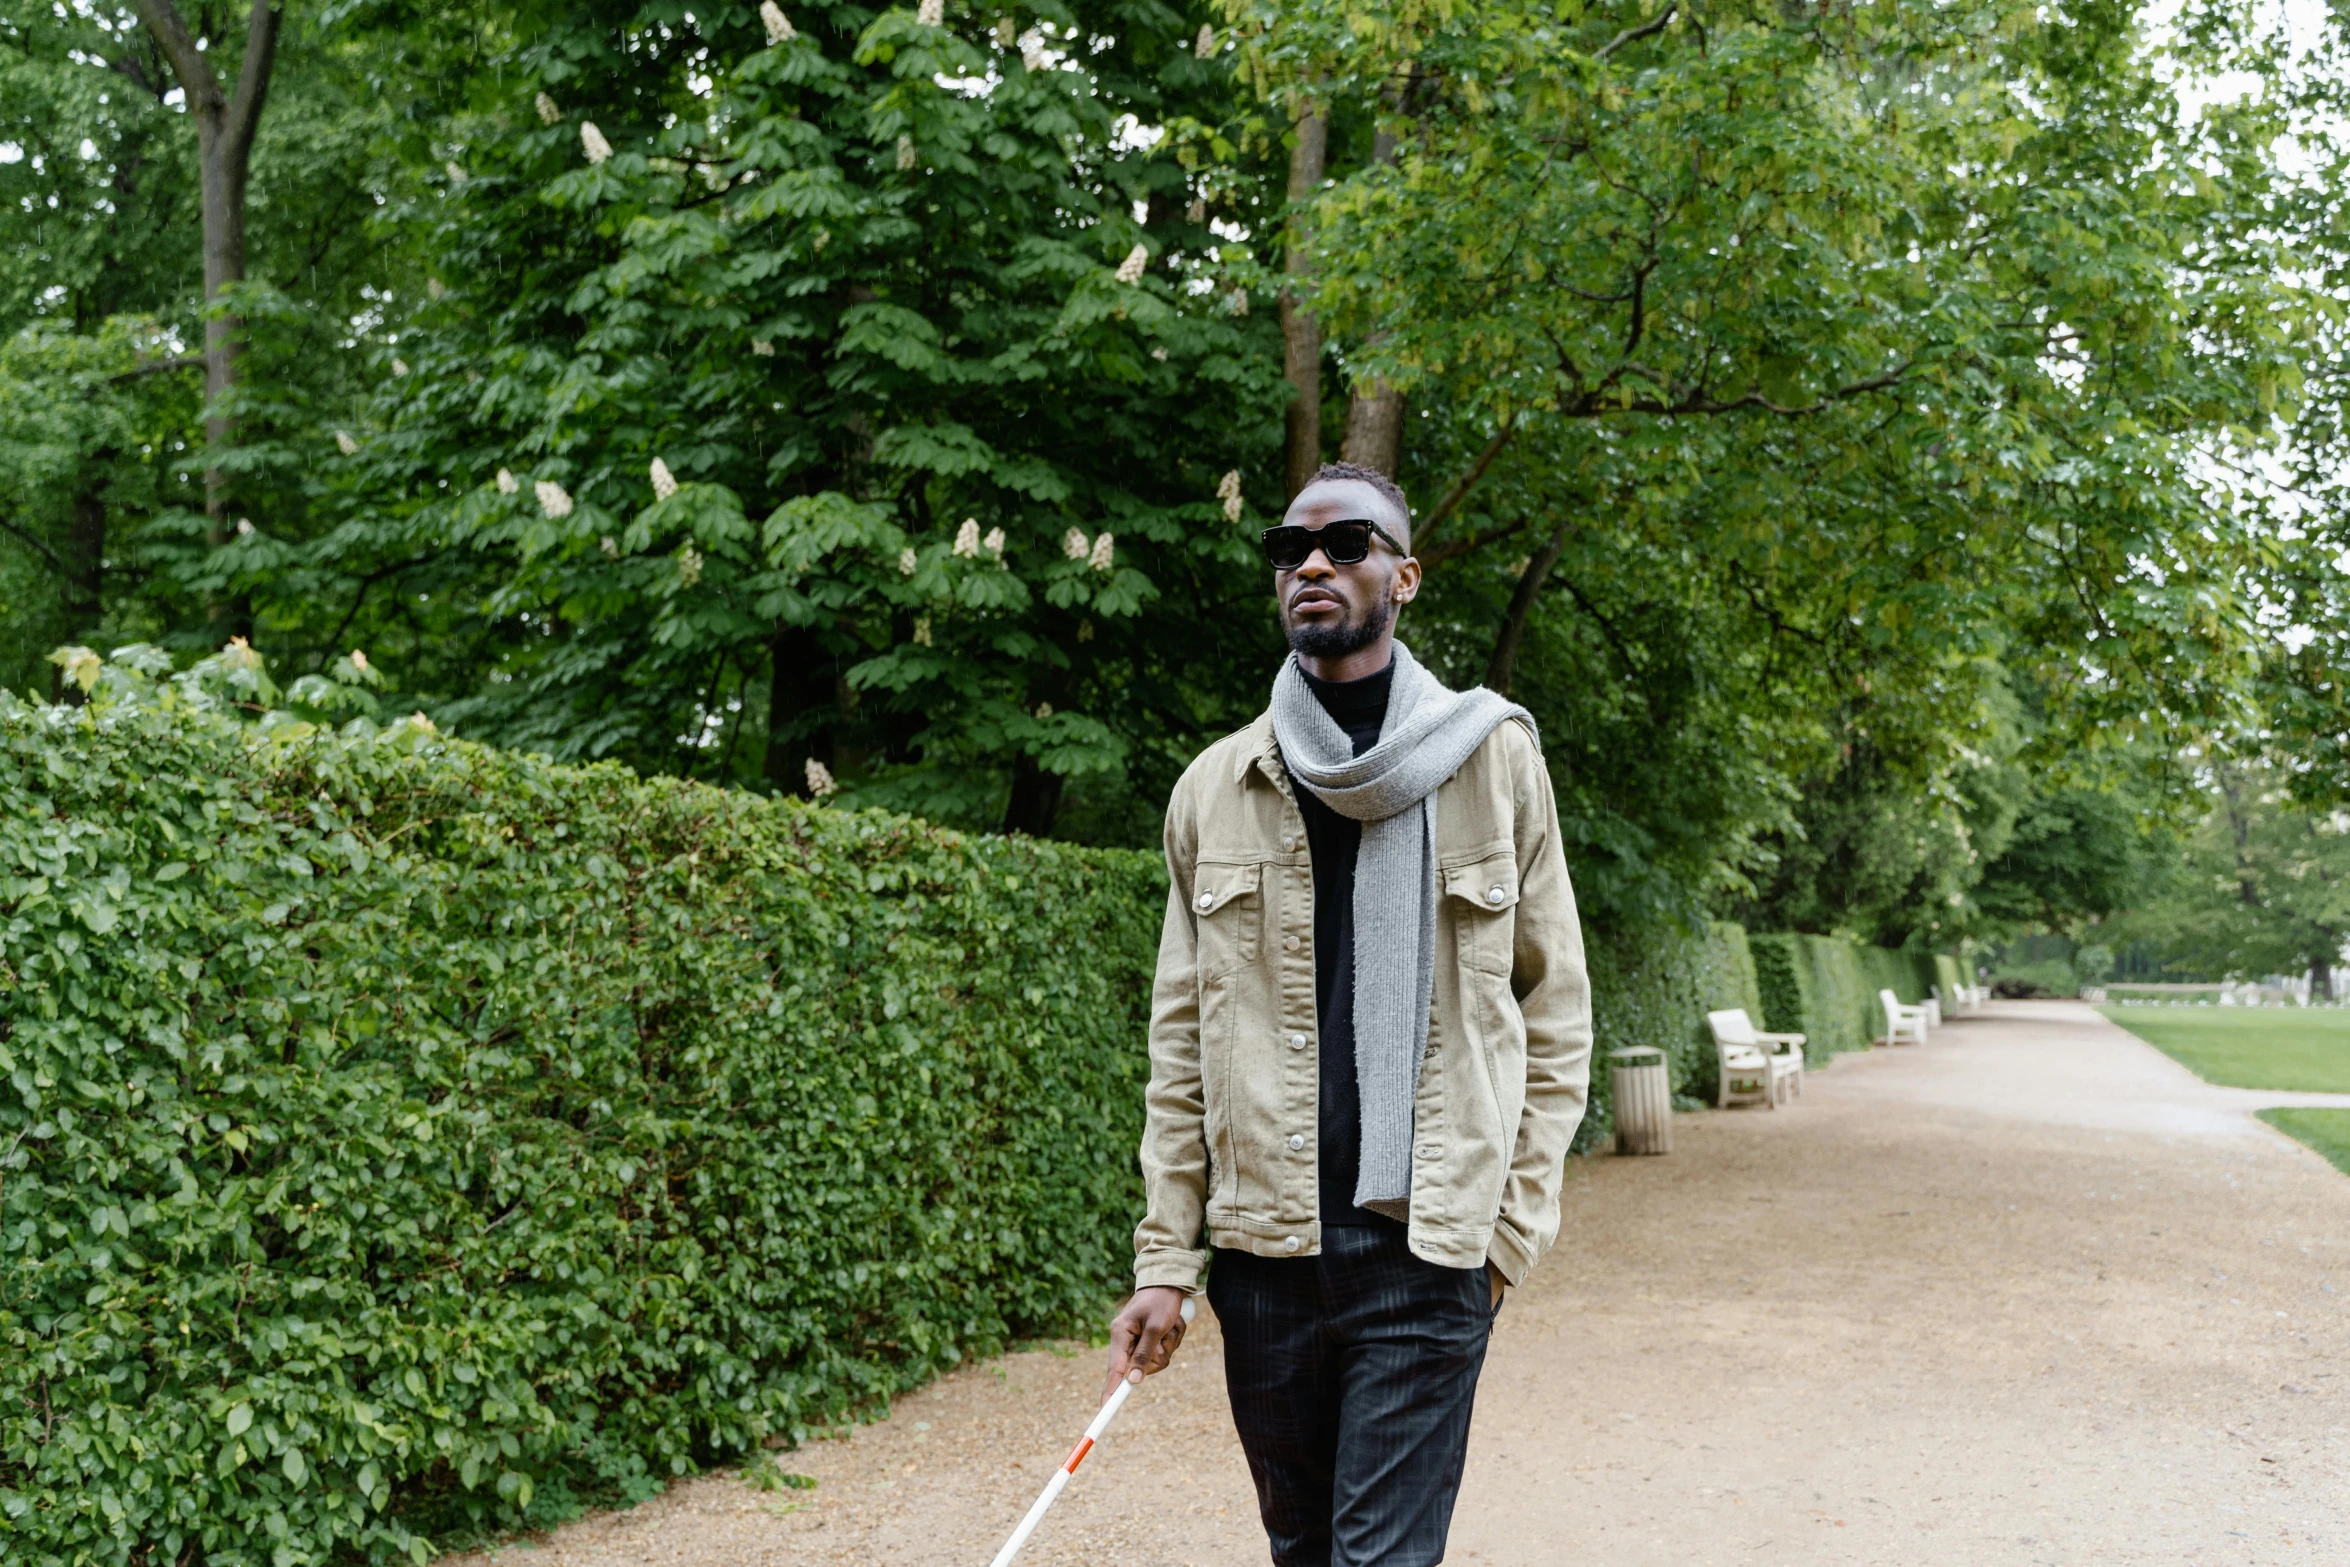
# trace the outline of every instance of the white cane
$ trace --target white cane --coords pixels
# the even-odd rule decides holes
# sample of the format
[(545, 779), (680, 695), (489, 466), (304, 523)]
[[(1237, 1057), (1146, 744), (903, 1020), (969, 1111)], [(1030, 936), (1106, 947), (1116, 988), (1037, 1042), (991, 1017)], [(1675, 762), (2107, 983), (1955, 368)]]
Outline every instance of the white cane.
[[(1069, 1482), (1078, 1467), (1100, 1439), (1137, 1384), (1122, 1378), (1060, 1468), (1052, 1475), (1044, 1489), (992, 1563), (990, 1567), (1008, 1567)], [(1181, 1305), (1181, 1320), (1187, 1325), (1196, 1314), (1195, 1302), (1187, 1297)]]

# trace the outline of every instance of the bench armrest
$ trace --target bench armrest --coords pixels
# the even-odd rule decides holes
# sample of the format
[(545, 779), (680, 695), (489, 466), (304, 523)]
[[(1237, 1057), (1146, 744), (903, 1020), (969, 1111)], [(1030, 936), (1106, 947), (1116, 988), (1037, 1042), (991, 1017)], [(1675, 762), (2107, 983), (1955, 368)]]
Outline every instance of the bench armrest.
[(1759, 1042), (1800, 1046), (1807, 1044), (1807, 1035), (1800, 1033), (1759, 1033), (1755, 1036)]

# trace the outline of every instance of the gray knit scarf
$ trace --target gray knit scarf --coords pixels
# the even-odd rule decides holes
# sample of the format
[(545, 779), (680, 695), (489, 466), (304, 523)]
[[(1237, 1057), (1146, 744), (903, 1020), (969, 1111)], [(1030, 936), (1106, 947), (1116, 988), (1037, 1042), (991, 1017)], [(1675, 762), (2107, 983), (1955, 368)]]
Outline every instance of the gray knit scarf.
[(1398, 1219), (1408, 1218), (1415, 1096), (1428, 1035), (1433, 984), (1436, 907), (1435, 791), (1508, 718), (1533, 723), (1525, 711), (1487, 688), (1451, 692), (1397, 643), (1388, 708), (1378, 743), (1356, 758), (1350, 739), (1311, 691), (1293, 654), (1276, 676), (1270, 708), (1275, 734), (1288, 773), (1335, 811), (1363, 823), (1353, 892), (1355, 1049), (1361, 1110), (1361, 1162), (1356, 1204)]

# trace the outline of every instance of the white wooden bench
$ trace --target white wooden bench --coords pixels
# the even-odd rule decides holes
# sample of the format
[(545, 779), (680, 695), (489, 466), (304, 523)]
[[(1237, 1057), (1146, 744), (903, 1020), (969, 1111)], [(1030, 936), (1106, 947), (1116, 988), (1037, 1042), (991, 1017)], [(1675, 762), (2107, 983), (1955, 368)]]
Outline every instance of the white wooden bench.
[(1744, 1009), (1729, 1009), (1707, 1013), (1707, 1022), (1715, 1039), (1721, 1086), (1717, 1095), (1717, 1107), (1726, 1107), (1733, 1095), (1742, 1099), (1757, 1097), (1754, 1091), (1732, 1088), (1732, 1081), (1760, 1083), (1760, 1095), (1774, 1108), (1791, 1094), (1801, 1095), (1805, 1062), (1803, 1050), (1806, 1035), (1758, 1032)]
[(1879, 998), (1887, 1020), (1887, 1041), (1888, 1045), (1921, 1044), (1926, 1042), (1929, 1017), (1926, 1007), (1902, 1004), (1890, 988), (1880, 989)]

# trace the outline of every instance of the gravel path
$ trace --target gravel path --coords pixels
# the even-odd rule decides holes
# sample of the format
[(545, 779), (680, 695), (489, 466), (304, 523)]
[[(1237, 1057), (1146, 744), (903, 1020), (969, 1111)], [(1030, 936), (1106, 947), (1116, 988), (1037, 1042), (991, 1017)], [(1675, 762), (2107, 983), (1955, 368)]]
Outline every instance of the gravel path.
[[(1838, 1060), (1794, 1106), (1681, 1117), (1669, 1158), (1581, 1160), (1569, 1170), (1563, 1244), (1506, 1306), (1485, 1374), (1451, 1560), (1495, 1564), (1939, 1564), (2350, 1563), (2350, 1180), (2248, 1115), (2252, 1106), (2301, 1098), (2211, 1088), (2082, 1005), (1998, 1002), (1984, 1018), (1945, 1025), (1930, 1045)], [(1087, 1417), (1099, 1365), (1087, 1352), (1037, 1352), (966, 1370), (900, 1403), (892, 1420), (784, 1457), (819, 1487), (770, 1497), (718, 1476), (494, 1555), (504, 1567), (749, 1567), (848, 1562), (983, 1567)], [(1175, 1368), (1141, 1390), (1022, 1560), (1040, 1567), (1239, 1567), (1268, 1559), (1223, 1395), (1218, 1339), (1205, 1316)]]

